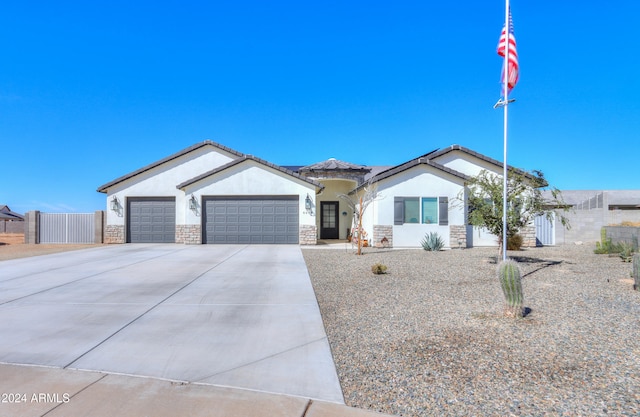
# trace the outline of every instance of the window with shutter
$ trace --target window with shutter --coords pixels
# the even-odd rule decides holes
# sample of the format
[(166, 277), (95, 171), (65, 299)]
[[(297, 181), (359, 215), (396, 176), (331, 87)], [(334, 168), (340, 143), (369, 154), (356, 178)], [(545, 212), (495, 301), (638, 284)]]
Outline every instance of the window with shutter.
[(448, 224), (448, 197), (444, 196), (446, 197), (439, 197), (439, 225), (442, 226), (447, 226)]
[(394, 197), (394, 224), (397, 225), (402, 225), (404, 222), (404, 198), (402, 197)]

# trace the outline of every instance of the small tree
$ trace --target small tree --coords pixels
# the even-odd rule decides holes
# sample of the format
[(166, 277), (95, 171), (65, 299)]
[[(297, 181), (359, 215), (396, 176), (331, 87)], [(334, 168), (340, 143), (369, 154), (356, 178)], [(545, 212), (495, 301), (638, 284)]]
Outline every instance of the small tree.
[(362, 249), (364, 230), (362, 224), (363, 215), (370, 204), (379, 197), (376, 184), (369, 181), (363, 188), (362, 192), (351, 195), (347, 194), (338, 194), (338, 198), (339, 198), (345, 201), (354, 214), (354, 223), (355, 227), (352, 231), (352, 235), (356, 236), (357, 250), (357, 255), (361, 255), (361, 247)]
[[(560, 190), (550, 187), (551, 200), (545, 200), (541, 193), (548, 184), (542, 172), (536, 170), (529, 173), (512, 170), (508, 173), (507, 196), (507, 239), (519, 233), (522, 228), (531, 224), (536, 216), (544, 215), (549, 219), (553, 218), (554, 208), (568, 213), (569, 208), (563, 199)], [(502, 177), (484, 170), (466, 184), (468, 215), (468, 223), (474, 226), (484, 227), (491, 233), (498, 236), (500, 247), (502, 251), (503, 225), (503, 181)], [(561, 213), (559, 217), (563, 227), (570, 229), (569, 220)], [(458, 202), (464, 204), (464, 190), (457, 198)]]

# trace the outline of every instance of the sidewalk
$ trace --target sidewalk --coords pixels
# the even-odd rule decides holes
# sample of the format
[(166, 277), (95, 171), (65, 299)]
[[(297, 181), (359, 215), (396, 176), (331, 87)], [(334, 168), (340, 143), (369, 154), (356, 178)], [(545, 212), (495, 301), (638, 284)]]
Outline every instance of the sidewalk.
[(0, 364), (0, 416), (19, 416), (23, 417), (40, 416), (54, 417), (58, 416), (71, 417), (137, 417), (141, 416), (168, 417), (182, 416), (189, 417), (209, 416), (218, 417), (267, 416), (275, 417), (380, 417), (385, 415), (333, 403), (311, 400), (305, 398), (209, 385), (185, 383), (165, 380), (88, 371), (81, 371), (47, 367)]

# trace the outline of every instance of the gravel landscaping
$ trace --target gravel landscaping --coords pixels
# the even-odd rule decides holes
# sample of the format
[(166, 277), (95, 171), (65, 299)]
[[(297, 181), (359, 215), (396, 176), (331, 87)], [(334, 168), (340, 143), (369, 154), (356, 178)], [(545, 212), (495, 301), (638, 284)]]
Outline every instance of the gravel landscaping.
[[(361, 257), (343, 249), (303, 249), (322, 314), (347, 405), (403, 416), (640, 416), (640, 292), (632, 290), (631, 265), (616, 257), (593, 254), (594, 245), (538, 248), (508, 253), (521, 264), (527, 316), (520, 319), (508, 318), (503, 315), (503, 297), (496, 275), (497, 248), (458, 249), (434, 253), (421, 250), (378, 250), (370, 248)], [(388, 267), (387, 275), (373, 275), (370, 267), (378, 261)]]

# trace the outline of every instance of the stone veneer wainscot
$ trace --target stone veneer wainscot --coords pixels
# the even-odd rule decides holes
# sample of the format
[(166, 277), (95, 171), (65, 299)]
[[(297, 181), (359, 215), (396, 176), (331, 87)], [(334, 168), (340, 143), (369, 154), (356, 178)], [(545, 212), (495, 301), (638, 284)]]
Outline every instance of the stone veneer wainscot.
[(104, 238), (104, 243), (111, 244), (120, 244), (125, 243), (125, 225), (108, 225), (105, 227)]
[(299, 245), (317, 245), (317, 229), (315, 225), (301, 225), (299, 231)]
[(201, 225), (176, 225), (176, 243), (191, 244), (201, 244), (202, 240)]

